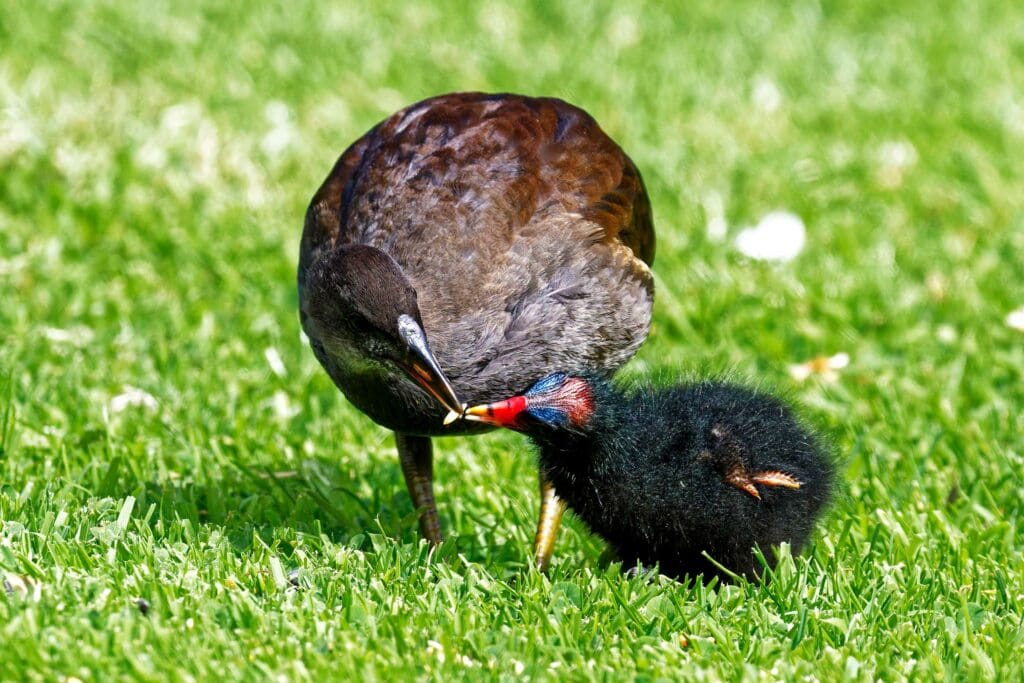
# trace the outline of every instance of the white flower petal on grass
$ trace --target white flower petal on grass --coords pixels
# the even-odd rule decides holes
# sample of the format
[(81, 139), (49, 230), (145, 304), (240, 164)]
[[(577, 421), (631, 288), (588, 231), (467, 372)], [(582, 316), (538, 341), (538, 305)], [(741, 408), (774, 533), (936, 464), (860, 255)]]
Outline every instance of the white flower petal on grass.
[(916, 148), (909, 142), (900, 140), (898, 141), (889, 141), (882, 144), (879, 149), (878, 156), (880, 164), (884, 166), (898, 168), (906, 168), (915, 164), (918, 158)]
[(609, 23), (605, 32), (608, 40), (614, 48), (621, 49), (629, 47), (639, 42), (642, 36), (642, 32), (635, 18), (627, 14), (621, 14), (612, 18)]
[(158, 406), (158, 402), (156, 398), (143, 390), (126, 384), (123, 388), (123, 393), (113, 397), (110, 401), (110, 409), (112, 413), (120, 413), (130, 407), (143, 407), (149, 410), (155, 410)]
[(841, 352), (831, 356), (820, 356), (803, 363), (789, 365), (789, 372), (792, 378), (801, 382), (807, 379), (812, 375), (820, 375), (825, 381), (834, 382), (840, 377), (838, 371), (848, 366), (850, 362), (849, 353)]
[(727, 233), (728, 225), (725, 217), (723, 196), (717, 192), (711, 192), (705, 198), (703, 203), (705, 214), (707, 219), (706, 228), (707, 238), (712, 241), (719, 242), (725, 239)]
[(301, 411), (299, 407), (292, 403), (289, 397), (284, 391), (278, 390), (274, 394), (271, 400), (271, 405), (275, 414), (280, 420), (287, 421), (293, 418)]
[(426, 654), (435, 656), (439, 663), (444, 663), (446, 658), (445, 654), (444, 647), (441, 643), (435, 640), (428, 640), (426, 651)]
[(809, 363), (803, 363), (801, 364), (793, 364), (789, 366), (789, 373), (794, 380), (801, 382), (807, 379), (812, 373)]
[(762, 112), (767, 113), (771, 113), (777, 110), (781, 106), (783, 99), (782, 93), (774, 81), (765, 77), (760, 77), (755, 82), (752, 93), (752, 101), (755, 107)]
[(709, 239), (716, 242), (720, 242), (725, 238), (728, 228), (728, 224), (723, 216), (713, 216), (708, 219), (706, 227), (707, 235)]
[(1019, 331), (1024, 331), (1024, 307), (1023, 307), (1011, 312), (1006, 316), (1005, 321), (1008, 326)]
[(37, 149), (42, 146), (42, 137), (37, 130), (38, 126), (32, 118), (28, 108), (23, 106), (16, 106), (8, 99), (8, 105), (0, 111), (0, 159), (5, 159), (11, 157), (26, 148)]
[(284, 378), (287, 375), (286, 368), (280, 355), (276, 348), (272, 347), (269, 347), (264, 350), (265, 357), (273, 373), (280, 378)]
[(81, 347), (86, 345), (93, 340), (94, 334), (90, 328), (83, 326), (77, 326), (70, 329), (65, 329), (49, 327), (43, 329), (43, 336), (49, 341), (60, 344), (69, 344), (77, 347)]
[(910, 142), (897, 140), (885, 142), (879, 148), (877, 154), (877, 161), (878, 165), (877, 176), (880, 183), (885, 187), (894, 188), (902, 184), (905, 172), (917, 162), (918, 156), (916, 149)]
[(462, 666), (468, 668), (472, 668), (480, 665), (478, 663), (467, 655), (457, 653), (454, 656), (454, 661), (458, 664)]
[(160, 125), (161, 131), (171, 137), (183, 136), (188, 134), (188, 129), (202, 118), (202, 108), (198, 101), (185, 101), (166, 107), (162, 112)]
[(793, 213), (782, 211), (767, 213), (756, 226), (742, 230), (736, 238), (735, 243), (738, 250), (746, 256), (757, 260), (790, 261), (802, 251), (806, 242), (806, 231), (803, 221)]
[(291, 112), (287, 105), (283, 102), (275, 100), (268, 103), (265, 108), (264, 115), (271, 127), (260, 142), (261, 149), (266, 156), (272, 158), (280, 156), (288, 149), (293, 147), (298, 137), (298, 132), (291, 120)]
[(161, 170), (166, 167), (168, 159), (168, 153), (160, 138), (153, 136), (148, 139), (140, 146), (137, 149), (134, 156), (134, 160), (137, 165), (145, 169)]
[(26, 428), (20, 435), (20, 441), (21, 445), (31, 448), (47, 448), (52, 446), (52, 441), (47, 434), (48, 430), (44, 428), (43, 432), (38, 431)]
[(840, 352), (832, 356), (829, 360), (829, 367), (832, 369), (837, 370), (845, 368), (849, 365), (850, 357), (848, 353), (844, 352)]

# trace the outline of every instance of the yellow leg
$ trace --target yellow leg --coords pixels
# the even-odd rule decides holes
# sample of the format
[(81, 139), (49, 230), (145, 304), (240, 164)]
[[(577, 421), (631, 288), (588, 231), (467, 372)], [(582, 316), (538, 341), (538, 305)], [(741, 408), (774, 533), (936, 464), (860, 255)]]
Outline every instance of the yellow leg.
[(541, 500), (541, 506), (534, 548), (535, 565), (541, 572), (546, 572), (549, 566), (562, 517), (567, 505), (556, 493), (553, 485), (541, 474), (540, 484)]
[(412, 436), (396, 433), (396, 445), (399, 455), (402, 471), (414, 506), (420, 513), (420, 527), (422, 535), (435, 546), (443, 541), (432, 485), (432, 446), (429, 437)]

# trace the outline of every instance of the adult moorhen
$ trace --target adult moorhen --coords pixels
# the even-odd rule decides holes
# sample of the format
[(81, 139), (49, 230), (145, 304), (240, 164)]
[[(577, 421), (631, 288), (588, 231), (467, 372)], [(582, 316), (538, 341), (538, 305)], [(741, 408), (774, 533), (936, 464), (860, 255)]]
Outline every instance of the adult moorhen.
[[(446, 411), (462, 412), (461, 399), (474, 402), (509, 393), (558, 368), (609, 376), (632, 356), (648, 334), (653, 293), (651, 272), (655, 242), (648, 197), (636, 166), (587, 113), (558, 99), (460, 92), (432, 98), (399, 111), (377, 125), (344, 152), (308, 205), (297, 272), (301, 321), (317, 359), (349, 400), (376, 422), (394, 431), (402, 468), (425, 537), (435, 544), (442, 540), (432, 488), (432, 436), (485, 431), (488, 426), (461, 421), (447, 428), (441, 424)], [(535, 549), (538, 566), (546, 567), (564, 504), (542, 477), (541, 532)]]
[(752, 549), (759, 545), (769, 563), (774, 564), (774, 546), (785, 541), (796, 551), (805, 543), (833, 488), (834, 464), (820, 438), (799, 423), (790, 409), (776, 397), (714, 380), (624, 394), (601, 378), (556, 373), (542, 379), (524, 394), (498, 402), (467, 408), (464, 418), (525, 432), (538, 447), (541, 471), (570, 508), (628, 564), (659, 565), (662, 574), (719, 575), (719, 569), (703, 555), (704, 551), (731, 572), (750, 575), (760, 568)]

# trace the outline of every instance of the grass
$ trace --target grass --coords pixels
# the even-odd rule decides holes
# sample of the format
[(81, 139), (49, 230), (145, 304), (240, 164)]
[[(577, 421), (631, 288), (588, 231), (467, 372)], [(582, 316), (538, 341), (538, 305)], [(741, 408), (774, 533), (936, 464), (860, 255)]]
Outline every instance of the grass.
[[(1020, 504), (1024, 491), (1024, 334), (1006, 325), (1006, 314), (1024, 305), (1024, 98), (1024, 11), (1007, 2), (732, 3), (670, 12), (645, 3), (351, 4), (97, 3), (7, 4), (0, 12), (0, 563), (0, 680), (476, 679), (1019, 679), (1024, 673), (1024, 564)], [(792, 394), (834, 439), (844, 463), (845, 491), (803, 557), (784, 559), (772, 581), (706, 586), (628, 577), (600, 560), (602, 545), (570, 519), (549, 577), (526, 568), (536, 506), (535, 471), (522, 438), (506, 434), (437, 443), (438, 496), (449, 541), (432, 556), (418, 539), (390, 436), (344, 402), (299, 336), (293, 271), (305, 204), (343, 147), (392, 110), (428, 95), (462, 88), (558, 95), (588, 109), (634, 158), (647, 179), (659, 233), (655, 325), (629, 376), (669, 376), (725, 371)], [(793, 211), (807, 224), (808, 245), (796, 260), (779, 266), (745, 259), (732, 243), (738, 231), (776, 208)], [(789, 365), (840, 351), (851, 357), (836, 381), (791, 379)]]

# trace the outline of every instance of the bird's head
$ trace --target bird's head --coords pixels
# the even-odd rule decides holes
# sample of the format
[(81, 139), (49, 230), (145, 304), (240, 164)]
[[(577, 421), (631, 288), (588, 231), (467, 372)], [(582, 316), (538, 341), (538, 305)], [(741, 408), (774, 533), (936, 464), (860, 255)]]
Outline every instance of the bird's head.
[(447, 409), (461, 412), (462, 404), (430, 349), (422, 324), (416, 292), (396, 262), (384, 252), (370, 246), (353, 245), (337, 248), (325, 254), (311, 266), (305, 277), (305, 301), (301, 312), (303, 325), (309, 337), (322, 346), (322, 351), (343, 367), (356, 367), (370, 365), (384, 368), (385, 374), (400, 371), (412, 379)]
[(556, 372), (536, 382), (526, 393), (495, 402), (468, 407), (462, 416), (467, 420), (476, 421), (527, 433), (533, 436), (542, 436), (546, 434), (570, 432), (579, 433), (586, 431), (596, 409), (595, 396), (595, 380)]

